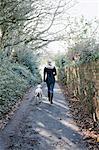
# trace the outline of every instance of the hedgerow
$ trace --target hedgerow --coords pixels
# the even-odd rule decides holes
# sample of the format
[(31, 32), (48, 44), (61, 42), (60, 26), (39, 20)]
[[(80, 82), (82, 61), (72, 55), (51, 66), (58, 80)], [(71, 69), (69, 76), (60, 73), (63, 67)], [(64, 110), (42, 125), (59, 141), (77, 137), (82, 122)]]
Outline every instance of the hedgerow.
[[(31, 59), (27, 57), (27, 58), (25, 57), (23, 62), (23, 58), (21, 54), (20, 62), (19, 60), (16, 61), (14, 57), (5, 57), (4, 52), (2, 52), (0, 58), (0, 118), (6, 113), (11, 110), (13, 105), (20, 99), (21, 99), (23, 95), (27, 88), (30, 88), (28, 87), (33, 86), (38, 83), (41, 82), (41, 76), (40, 76), (38, 67), (36, 62), (37, 58), (33, 59), (34, 56), (31, 53)], [(18, 55), (17, 54), (17, 59), (19, 59)], [(27, 62), (29, 61), (32, 61), (32, 63)], [(32, 70), (30, 69), (31, 67), (32, 69)], [(33, 65), (35, 66), (32, 66)]]
[(99, 81), (99, 44), (94, 41), (90, 39), (88, 40), (91, 42), (83, 42), (83, 41), (70, 48), (67, 53), (67, 54), (62, 55), (57, 57), (56, 62), (56, 64), (58, 68), (58, 78), (68, 89), (68, 90), (71, 94), (72, 95), (80, 100), (81, 104), (85, 105), (84, 106), (83, 109), (87, 109), (88, 113), (93, 116), (96, 115), (96, 119), (98, 119), (99, 121), (98, 109), (99, 111), (98, 99), (99, 101), (99, 89), (98, 85)]

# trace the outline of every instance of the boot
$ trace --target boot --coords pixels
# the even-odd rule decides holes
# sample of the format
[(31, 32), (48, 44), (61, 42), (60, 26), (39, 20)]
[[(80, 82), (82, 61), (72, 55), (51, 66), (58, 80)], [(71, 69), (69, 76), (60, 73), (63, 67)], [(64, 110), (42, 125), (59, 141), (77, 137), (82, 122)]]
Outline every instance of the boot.
[(50, 103), (53, 104), (52, 98), (53, 100), (53, 93), (50, 93)]
[(50, 102), (50, 92), (48, 92), (48, 99)]

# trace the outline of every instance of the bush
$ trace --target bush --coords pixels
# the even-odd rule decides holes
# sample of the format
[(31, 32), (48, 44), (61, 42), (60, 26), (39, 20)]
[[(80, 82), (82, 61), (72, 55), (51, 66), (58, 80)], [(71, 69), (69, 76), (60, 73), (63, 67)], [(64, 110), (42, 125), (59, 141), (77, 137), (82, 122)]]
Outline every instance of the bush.
[(7, 61), (3, 61), (1, 66), (0, 67), (0, 118), (2, 114), (7, 112), (10, 109), (12, 105), (14, 105), (17, 100), (22, 97), (22, 96), (28, 85), (28, 84), (27, 80), (26, 80), (17, 74), (12, 70), (12, 66), (13, 66), (10, 62), (6, 60)]
[[(25, 53), (22, 57), (21, 53), (20, 55), (17, 55), (17, 62), (14, 57), (10, 57), (10, 59), (7, 57), (5, 57), (4, 53), (5, 52), (1, 53), (0, 62), (0, 118), (1, 118), (3, 114), (7, 113), (18, 100), (18, 99), (22, 98), (23, 95), (27, 88), (41, 82), (41, 77), (39, 73), (38, 67), (36, 62), (36, 57), (32, 56), (32, 54), (31, 53), (31, 57), (29, 57), (30, 55), (29, 51), (27, 57), (26, 57)], [(34, 57), (35, 59), (33, 59)]]

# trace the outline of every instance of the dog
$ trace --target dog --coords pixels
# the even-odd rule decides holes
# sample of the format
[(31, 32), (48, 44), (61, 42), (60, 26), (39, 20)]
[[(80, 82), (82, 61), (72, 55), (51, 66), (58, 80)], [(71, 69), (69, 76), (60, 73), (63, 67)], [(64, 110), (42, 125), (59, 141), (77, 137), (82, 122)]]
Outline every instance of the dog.
[(40, 84), (36, 86), (38, 87), (35, 89), (35, 94), (36, 104), (41, 103), (42, 97), (42, 86)]

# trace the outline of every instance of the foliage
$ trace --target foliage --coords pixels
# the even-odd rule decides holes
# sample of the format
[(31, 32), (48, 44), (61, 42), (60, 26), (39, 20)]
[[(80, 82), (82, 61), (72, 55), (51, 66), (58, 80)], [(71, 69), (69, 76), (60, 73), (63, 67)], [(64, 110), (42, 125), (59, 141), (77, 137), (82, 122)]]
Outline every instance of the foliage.
[(95, 39), (88, 39), (79, 43), (75, 44), (76, 45), (68, 48), (68, 52), (62, 55), (58, 55), (56, 58), (56, 64), (59, 68), (63, 68), (64, 66), (67, 67), (78, 65), (84, 64), (86, 63), (90, 63), (90, 62), (99, 60), (99, 45)]
[(0, 45), (4, 50), (7, 46), (7, 48), (11, 48), (18, 44), (23, 43), (31, 45), (32, 49), (35, 50), (40, 48), (46, 45), (50, 42), (56, 40), (58, 35), (57, 33), (57, 37), (54, 31), (52, 33), (52, 29), (50, 32), (51, 27), (54, 25), (54, 20), (58, 19), (57, 20), (57, 23), (59, 23), (58, 18), (60, 18), (60, 16), (64, 16), (62, 14), (64, 10), (64, 8), (70, 6), (72, 2), (68, 0), (68, 3), (62, 0), (58, 0), (55, 2), (52, 0), (48, 1), (44, 0), (23, 0), (2, 0), (0, 3)]
[[(18, 52), (17, 58), (17, 62), (16, 59), (13, 57), (11, 55), (9, 59), (9, 57), (5, 57), (5, 53), (3, 52), (1, 52), (0, 63), (0, 116), (1, 118), (2, 114), (7, 113), (18, 100), (20, 97), (21, 99), (23, 95), (27, 88), (41, 82), (41, 77), (39, 73), (38, 67), (36, 61), (37, 61), (37, 57), (35, 56), (30, 52), (31, 60), (29, 56), (28, 58), (29, 52), (28, 50), (28, 56), (27, 53), (23, 55), (19, 53)], [(35, 67), (32, 67), (33, 65)], [(26, 57), (27, 55), (27, 59)], [(36, 59), (33, 59), (34, 58)], [(31, 69), (32, 68), (32, 71)]]
[[(98, 90), (97, 86), (99, 71), (98, 67), (99, 57), (99, 44), (97, 35), (96, 30), (98, 28), (92, 28), (91, 24), (84, 20), (79, 21), (81, 22), (72, 22), (72, 25), (70, 22), (70, 29), (68, 33), (68, 50), (66, 54), (62, 55), (57, 57), (56, 62), (56, 64), (58, 68), (58, 77), (61, 82), (65, 85), (66, 85), (69, 90), (68, 90), (72, 96), (73, 98), (73, 96), (79, 99), (83, 109), (87, 109), (88, 113), (92, 115), (97, 113), (98, 106), (94, 106), (97, 102), (97, 97), (99, 97), (99, 96), (97, 93)], [(93, 101), (95, 95), (95, 103), (94, 100)], [(99, 117), (96, 114), (97, 118)]]
[(98, 99), (97, 99), (99, 96), (97, 90), (98, 92), (99, 88), (97, 87), (99, 72), (99, 68), (98, 70), (99, 63), (99, 59), (94, 61), (91, 58), (91, 62), (90, 60), (89, 62), (87, 57), (87, 61), (83, 62), (77, 62), (76, 64), (75, 60), (73, 64), (72, 62), (71, 65), (66, 65), (63, 67), (58, 65), (58, 77), (59, 81), (63, 84), (68, 88), (69, 94), (71, 94), (72, 97), (77, 97), (75, 98), (79, 99), (83, 109), (88, 112), (92, 117), (94, 113), (95, 115), (96, 113), (96, 120), (99, 119), (97, 114), (97, 110), (99, 106), (97, 104), (96, 106)]
[(70, 60), (73, 61), (74, 59), (75, 63), (80, 64), (86, 63), (97, 60), (99, 59), (99, 43), (98, 45), (94, 39), (90, 40), (92, 39), (88, 39), (86, 40), (81, 42), (77, 44), (73, 47), (69, 49), (69, 51), (67, 55)]
[(20, 64), (22, 64), (26, 66), (26, 68), (27, 66), (29, 70), (30, 68), (30, 70), (33, 75), (36, 71), (39, 64), (37, 58), (36, 53), (35, 53), (31, 50), (29, 50), (29, 47), (28, 49), (20, 50), (16, 51), (17, 58), (17, 62)]
[(1, 66), (0, 67), (0, 115), (1, 117), (2, 113), (6, 113), (17, 100), (22, 97), (23, 93), (26, 89), (28, 85), (28, 84), (27, 80), (26, 80), (20, 76), (15, 73), (12, 69), (12, 65), (9, 61), (5, 60), (7, 61), (3, 61)]
[[(64, 11), (65, 6), (67, 7), (71, 5), (71, 1), (66, 2), (62, 0), (58, 0), (54, 2), (53, 0), (48, 1), (44, 0), (45, 1), (39, 0), (28, 0), (30, 1), (24, 0), (1, 0), (0, 5), (0, 51), (1, 55), (0, 56), (0, 108), (1, 114), (8, 111), (17, 99), (23, 95), (23, 93), (28, 86), (34, 85), (39, 82), (41, 82), (41, 77), (39, 73), (38, 65), (39, 65), (36, 54), (32, 52), (38, 50), (44, 46), (45, 46), (50, 42), (57, 40), (59, 40), (60, 36), (59, 31), (55, 31), (50, 29), (54, 24), (55, 19), (59, 24), (58, 20), (60, 17)], [(30, 50), (32, 49), (33, 51)]]
[(99, 37), (98, 34), (99, 34), (98, 29), (99, 23), (97, 18), (96, 20), (96, 18), (91, 21), (90, 21), (86, 19), (82, 16), (83, 17), (68, 17), (67, 20), (67, 27), (65, 33), (66, 37), (65, 35), (64, 39), (66, 42), (66, 46), (68, 43), (68, 47), (73, 47), (77, 45), (78, 44), (83, 42), (84, 43), (85, 41), (90, 43), (88, 39), (90, 39), (92, 42), (92, 39), (97, 39), (97, 42)]

